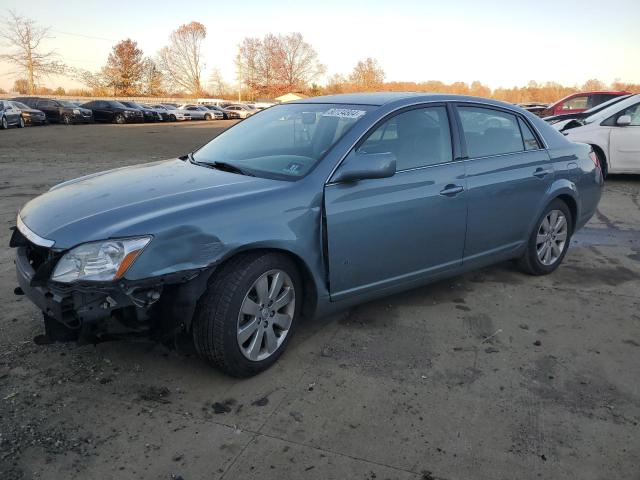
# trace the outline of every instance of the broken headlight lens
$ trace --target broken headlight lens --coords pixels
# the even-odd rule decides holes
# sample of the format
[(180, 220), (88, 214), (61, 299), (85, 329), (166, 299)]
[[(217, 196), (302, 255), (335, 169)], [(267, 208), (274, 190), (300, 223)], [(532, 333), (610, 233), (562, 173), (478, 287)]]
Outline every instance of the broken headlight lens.
[(78, 246), (65, 253), (58, 262), (51, 277), (53, 281), (65, 283), (69, 283), (80, 280), (87, 281), (110, 281), (120, 279), (149, 242), (152, 237), (135, 237), (137, 238), (118, 239), (87, 243)]

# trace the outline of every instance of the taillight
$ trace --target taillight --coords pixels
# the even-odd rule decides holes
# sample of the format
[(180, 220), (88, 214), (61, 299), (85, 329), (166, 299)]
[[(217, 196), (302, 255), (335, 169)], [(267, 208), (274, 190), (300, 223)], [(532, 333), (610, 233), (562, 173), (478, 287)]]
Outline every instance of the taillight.
[(596, 153), (592, 150), (591, 150), (589, 154), (589, 156), (594, 163), (596, 167), (600, 168), (601, 167), (600, 164), (599, 159)]

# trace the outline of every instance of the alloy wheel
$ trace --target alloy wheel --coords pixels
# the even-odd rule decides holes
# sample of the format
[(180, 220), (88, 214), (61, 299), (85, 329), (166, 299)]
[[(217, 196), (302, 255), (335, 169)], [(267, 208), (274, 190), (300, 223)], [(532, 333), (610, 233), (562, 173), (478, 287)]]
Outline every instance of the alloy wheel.
[(539, 227), (536, 239), (536, 248), (538, 260), (544, 265), (549, 266), (557, 262), (561, 256), (566, 244), (568, 236), (568, 224), (567, 219), (563, 212), (559, 210), (551, 210), (543, 219)]
[(23, 117), (20, 117), (19, 126), (20, 128), (24, 128), (25, 126), (25, 122)]
[(243, 300), (238, 317), (237, 328), (237, 341), (243, 356), (252, 361), (261, 361), (266, 359), (276, 352), (285, 339), (290, 329), (295, 311), (295, 291), (293, 283), (289, 275), (281, 270), (270, 270), (259, 277), (252, 285)]
[(2, 120), (1, 125), (2, 129), (7, 129), (8, 127), (8, 123), (6, 117), (3, 117)]

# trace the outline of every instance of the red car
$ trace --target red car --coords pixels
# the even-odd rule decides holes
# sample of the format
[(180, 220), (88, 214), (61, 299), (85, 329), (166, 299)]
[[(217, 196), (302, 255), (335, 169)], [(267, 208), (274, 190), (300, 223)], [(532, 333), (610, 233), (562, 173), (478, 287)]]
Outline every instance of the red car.
[(629, 94), (629, 92), (619, 91), (595, 91), (593, 92), (581, 92), (572, 94), (563, 98), (545, 109), (540, 116), (543, 117), (555, 115), (575, 113), (579, 113), (598, 105), (615, 97)]

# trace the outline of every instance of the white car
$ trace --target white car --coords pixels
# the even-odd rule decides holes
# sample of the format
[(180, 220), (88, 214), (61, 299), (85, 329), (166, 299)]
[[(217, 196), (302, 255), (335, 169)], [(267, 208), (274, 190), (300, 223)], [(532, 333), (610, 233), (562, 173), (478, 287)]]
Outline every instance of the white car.
[(632, 96), (582, 120), (570, 120), (551, 125), (560, 131), (572, 141), (590, 144), (593, 148), (599, 159), (604, 174), (631, 173), (640, 174), (640, 94)]
[(258, 110), (248, 105), (244, 104), (232, 104), (224, 108), (225, 111), (235, 113), (239, 118), (243, 119), (258, 112)]
[(169, 121), (178, 121), (191, 120), (191, 116), (190, 111), (182, 110), (173, 105), (169, 104), (160, 104), (152, 106), (155, 108), (164, 110), (167, 112), (169, 117)]

